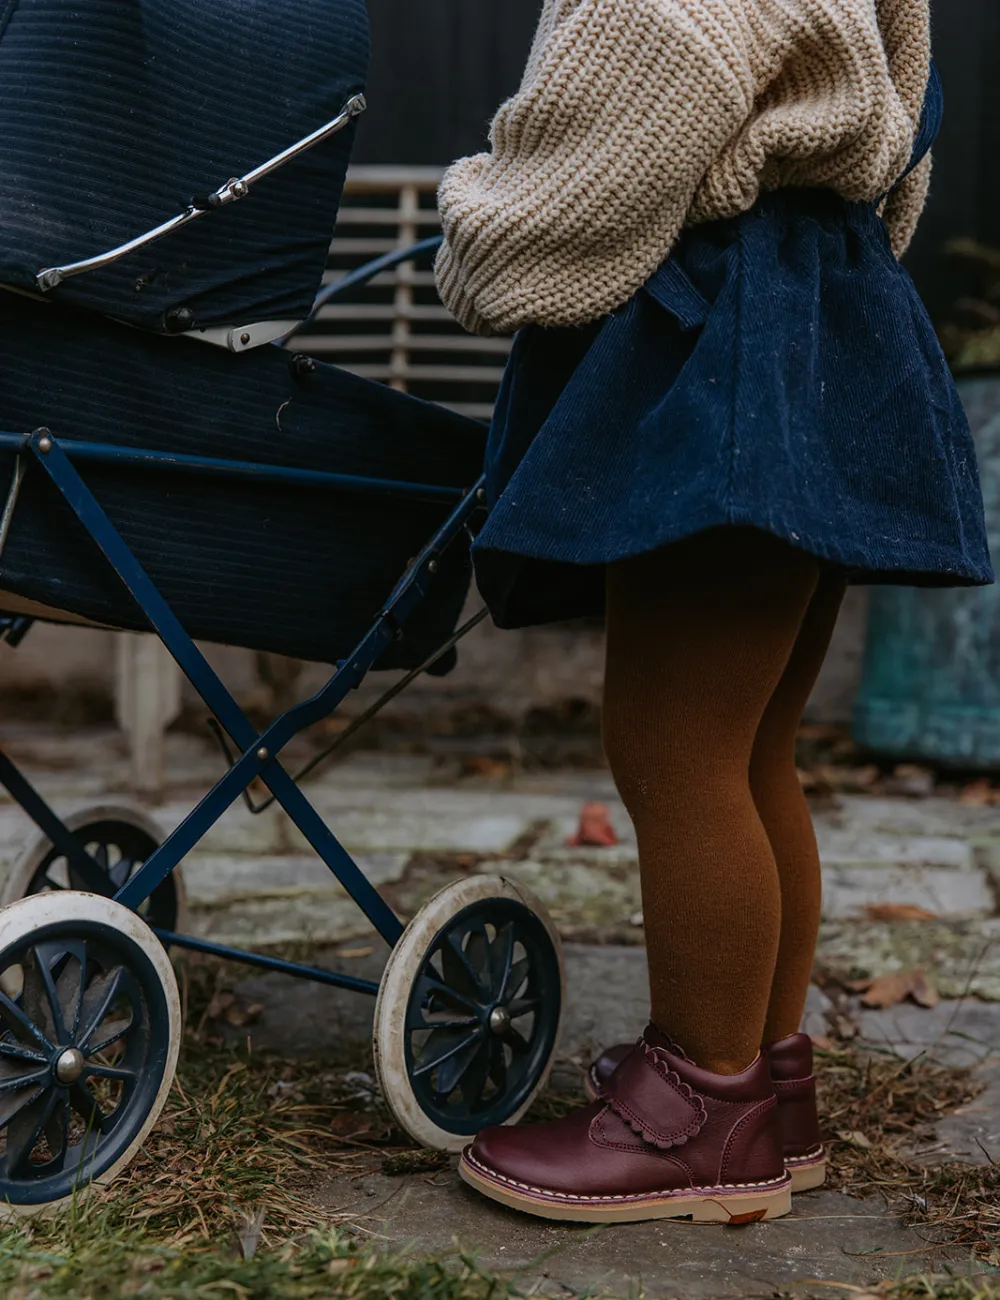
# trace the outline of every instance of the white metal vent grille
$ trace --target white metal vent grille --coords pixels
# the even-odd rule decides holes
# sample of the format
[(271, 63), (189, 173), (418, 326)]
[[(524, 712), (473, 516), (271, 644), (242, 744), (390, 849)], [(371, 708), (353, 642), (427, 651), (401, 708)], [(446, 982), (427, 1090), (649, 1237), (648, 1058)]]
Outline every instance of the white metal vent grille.
[[(506, 338), (477, 338), (465, 333), (452, 319), (435, 292), (430, 256), (415, 265), (406, 263), (323, 308), (314, 324), (296, 338), (296, 348), (370, 379), (382, 381), (475, 418), (489, 420), (511, 341)], [(350, 169), (324, 283), (333, 283), (346, 272), (394, 249), (411, 246), (441, 230), (435, 200), (442, 169), (425, 167), (359, 166)]]

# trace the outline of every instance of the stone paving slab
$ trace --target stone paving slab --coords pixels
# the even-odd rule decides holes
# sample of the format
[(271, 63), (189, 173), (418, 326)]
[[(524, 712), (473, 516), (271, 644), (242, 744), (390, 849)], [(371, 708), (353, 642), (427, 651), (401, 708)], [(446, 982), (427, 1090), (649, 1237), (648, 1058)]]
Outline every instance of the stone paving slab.
[[(681, 1297), (685, 1300), (723, 1300), (728, 1297), (763, 1297), (790, 1293), (843, 1296), (845, 1284), (860, 1287), (899, 1275), (902, 1259), (907, 1273), (920, 1272), (945, 1262), (941, 1253), (932, 1257), (922, 1236), (886, 1215), (879, 1201), (860, 1201), (829, 1191), (795, 1197), (793, 1214), (783, 1219), (738, 1229), (663, 1220), (601, 1228), (550, 1224), (524, 1216), (481, 1198), (448, 1170), (434, 1177), (389, 1178), (376, 1172), (360, 1179), (338, 1179), (312, 1190), (332, 1209), (356, 1209), (381, 1239), (427, 1251), (447, 1250), (457, 1243), (474, 1252), (485, 1267), (517, 1271), (527, 1292), (533, 1280), (550, 1295), (565, 1291), (622, 1297), (642, 1294), (650, 1299)], [(971, 1266), (957, 1254), (950, 1265), (960, 1272)]]
[(826, 919), (835, 920), (864, 917), (866, 907), (887, 904), (916, 906), (942, 917), (986, 915), (994, 908), (993, 893), (982, 872), (977, 869), (958, 870), (946, 867), (896, 863), (873, 866), (848, 866), (837, 860), (824, 860), (823, 914)]
[[(322, 860), (314, 856), (237, 856), (205, 853), (192, 858), (183, 866), (188, 906), (197, 909), (217, 909), (251, 900), (284, 900), (302, 896), (314, 898), (329, 894), (346, 898), (345, 892)], [(357, 856), (356, 862), (370, 881), (379, 887), (402, 877), (409, 859), (408, 854), (383, 852)]]
[(930, 866), (967, 870), (973, 866), (972, 849), (967, 839), (955, 836), (903, 834), (853, 826), (844, 828), (832, 824), (820, 809), (816, 816), (817, 840), (823, 860), (845, 865)]

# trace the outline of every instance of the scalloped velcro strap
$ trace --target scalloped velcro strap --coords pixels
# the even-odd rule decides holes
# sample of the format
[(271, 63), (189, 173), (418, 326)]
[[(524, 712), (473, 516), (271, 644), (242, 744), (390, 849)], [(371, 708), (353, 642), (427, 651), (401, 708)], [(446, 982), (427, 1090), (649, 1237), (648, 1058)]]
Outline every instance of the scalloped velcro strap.
[(668, 1066), (661, 1056), (641, 1042), (636, 1050), (622, 1062), (602, 1090), (602, 1098), (626, 1124), (646, 1142), (661, 1150), (683, 1145), (699, 1133), (708, 1119), (703, 1099)]

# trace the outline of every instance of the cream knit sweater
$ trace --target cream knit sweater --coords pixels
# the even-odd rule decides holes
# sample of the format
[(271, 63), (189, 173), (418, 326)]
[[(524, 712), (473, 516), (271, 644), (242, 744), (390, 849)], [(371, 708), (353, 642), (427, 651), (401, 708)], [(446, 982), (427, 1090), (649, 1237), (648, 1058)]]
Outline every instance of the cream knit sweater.
[[(930, 71), (929, 0), (546, 0), (520, 91), (498, 110), (491, 131), (491, 152), (458, 161), (446, 174), (439, 192), (445, 239), (436, 267), (440, 296), (463, 325), (478, 333), (508, 332), (529, 323), (568, 325), (595, 319), (627, 301), (666, 257), (684, 225), (737, 214), (750, 208), (762, 191), (803, 186), (831, 187), (851, 201), (874, 201), (901, 176), (910, 157)], [(907, 247), (926, 198), (930, 168), (928, 158), (889, 199), (884, 213), (897, 255)]]

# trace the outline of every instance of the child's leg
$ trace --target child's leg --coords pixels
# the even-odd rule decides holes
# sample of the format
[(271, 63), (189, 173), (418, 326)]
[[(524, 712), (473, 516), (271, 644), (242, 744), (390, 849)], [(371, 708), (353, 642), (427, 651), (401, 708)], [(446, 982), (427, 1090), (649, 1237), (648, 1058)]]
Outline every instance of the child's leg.
[(803, 714), (828, 649), (845, 590), (843, 580), (827, 575), (820, 580), (786, 670), (764, 714), (754, 744), (750, 767), (750, 783), (757, 810), (768, 834), (780, 878), (782, 914), (781, 936), (763, 1040), (769, 1044), (799, 1032), (812, 970), (821, 909), (821, 871), (811, 814), (798, 779), (795, 763), (795, 737)]
[(750, 758), (761, 719), (784, 673), (819, 578), (819, 562), (767, 535), (745, 529), (719, 529), (608, 568), (608, 652), (604, 720), (605, 744), (614, 777), (637, 829), (653, 1018), (701, 1067), (720, 1074), (740, 1072), (754, 1060), (761, 1044), (781, 931), (781, 892), (774, 856), (749, 786)]

